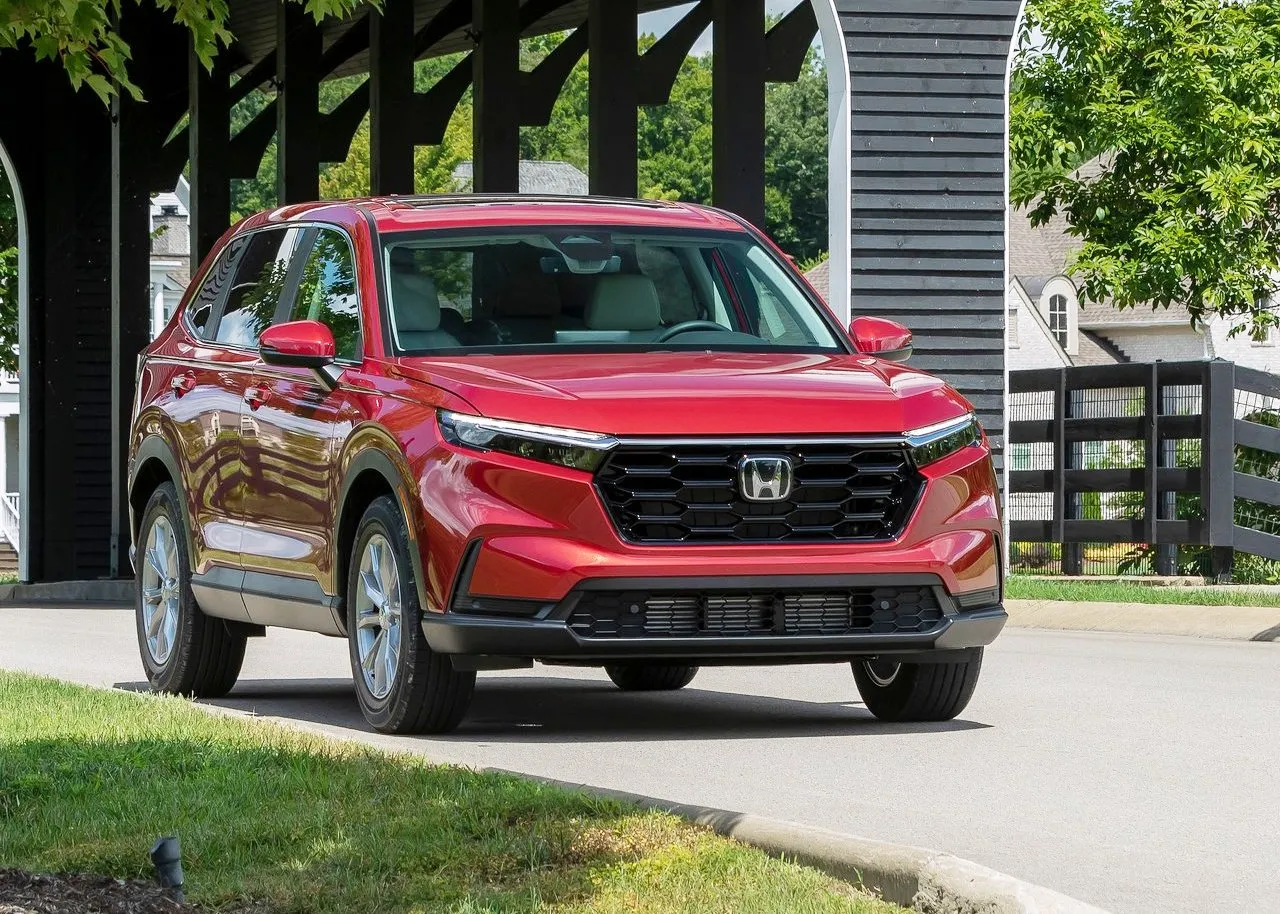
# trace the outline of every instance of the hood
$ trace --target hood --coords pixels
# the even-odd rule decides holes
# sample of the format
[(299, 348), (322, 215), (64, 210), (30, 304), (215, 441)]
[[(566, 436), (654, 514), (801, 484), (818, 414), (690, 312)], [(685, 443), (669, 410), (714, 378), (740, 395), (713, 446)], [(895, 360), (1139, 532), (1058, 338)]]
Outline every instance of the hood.
[(461, 358), (402, 358), (397, 370), (408, 378), (444, 389), (468, 401), (482, 416), (627, 436), (717, 436), (899, 433), (958, 417), (972, 407), (940, 380), (897, 364), (851, 355), (776, 353), (712, 353), (684, 352), (505, 355), (478, 355)]

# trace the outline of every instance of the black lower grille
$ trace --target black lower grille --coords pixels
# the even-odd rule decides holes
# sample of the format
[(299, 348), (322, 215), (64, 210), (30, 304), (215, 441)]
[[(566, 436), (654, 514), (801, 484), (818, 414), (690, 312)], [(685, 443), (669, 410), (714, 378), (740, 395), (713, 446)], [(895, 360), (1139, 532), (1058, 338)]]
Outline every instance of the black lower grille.
[(581, 592), (568, 618), (569, 627), (579, 636), (597, 638), (690, 637), (703, 636), (888, 634), (931, 631), (943, 622), (944, 613), (933, 587), (922, 586), (800, 590), (748, 589), (699, 591), (591, 590)]
[[(612, 451), (597, 475), (597, 488), (614, 523), (625, 539), (639, 543), (817, 542), (885, 540), (897, 535), (905, 526), (923, 481), (901, 446), (851, 443), (802, 443), (758, 446), (739, 444), (625, 444)], [(777, 500), (748, 500), (743, 492), (743, 463), (753, 458), (782, 459), (789, 468), (790, 491)]]

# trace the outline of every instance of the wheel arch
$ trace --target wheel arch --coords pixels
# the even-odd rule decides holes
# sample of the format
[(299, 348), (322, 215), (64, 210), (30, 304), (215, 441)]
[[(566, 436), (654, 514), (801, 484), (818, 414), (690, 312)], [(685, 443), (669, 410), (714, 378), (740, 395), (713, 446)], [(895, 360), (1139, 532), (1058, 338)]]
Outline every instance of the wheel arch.
[(420, 608), (428, 612), (425, 577), (419, 541), (419, 530), (410, 495), (411, 489), (406, 479), (406, 473), (392, 456), (380, 448), (367, 447), (352, 458), (346, 469), (339, 492), (337, 522), (335, 531), (333, 564), (341, 611), (341, 622), (345, 628), (346, 610), (346, 590), (351, 552), (359, 522), (370, 504), (380, 496), (389, 495), (394, 498), (404, 519), (411, 545), (410, 554)]
[(178, 492), (178, 507), (182, 514), (182, 521), (187, 541), (188, 555), (195, 559), (194, 534), (181, 482), (182, 478), (178, 463), (168, 442), (158, 435), (151, 435), (143, 439), (134, 454), (129, 480), (128, 497), (130, 512), (131, 545), (136, 548), (144, 512), (151, 497), (157, 488), (165, 482), (173, 483)]

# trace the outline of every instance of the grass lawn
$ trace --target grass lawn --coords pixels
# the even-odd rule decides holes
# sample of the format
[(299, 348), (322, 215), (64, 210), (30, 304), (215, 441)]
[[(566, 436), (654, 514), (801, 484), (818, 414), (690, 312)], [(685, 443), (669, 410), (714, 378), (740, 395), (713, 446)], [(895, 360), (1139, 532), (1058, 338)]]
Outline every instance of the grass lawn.
[(1108, 602), (1221, 606), (1256, 606), (1271, 607), (1280, 606), (1280, 594), (1253, 591), (1229, 587), (1202, 587), (1163, 585), (1102, 581), (1098, 582), (1079, 581), (1031, 580), (1014, 574), (1008, 578), (1005, 595), (1007, 599), (1048, 600), (1079, 602)]
[(903, 911), (814, 871), (786, 863), (667, 816), (507, 777), (469, 772), (198, 710), (181, 700), (108, 692), (0, 671), (0, 868), (93, 872), (124, 878), (151, 878), (146, 854), (156, 836), (177, 832), (182, 840), (188, 899), (211, 908), (260, 912), (456, 912), (553, 912), (565, 914), (592, 912), (753, 912), (849, 912), (879, 914)]

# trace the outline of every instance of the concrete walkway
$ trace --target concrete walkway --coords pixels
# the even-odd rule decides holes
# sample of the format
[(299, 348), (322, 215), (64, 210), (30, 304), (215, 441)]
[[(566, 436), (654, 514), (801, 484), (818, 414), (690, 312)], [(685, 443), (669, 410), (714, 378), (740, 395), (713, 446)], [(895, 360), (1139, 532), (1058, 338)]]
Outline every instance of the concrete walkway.
[(1280, 641), (1280, 607), (1203, 606), (1167, 604), (1009, 600), (1005, 604), (1010, 616), (1009, 626), (1020, 628), (1169, 635), (1244, 641)]

